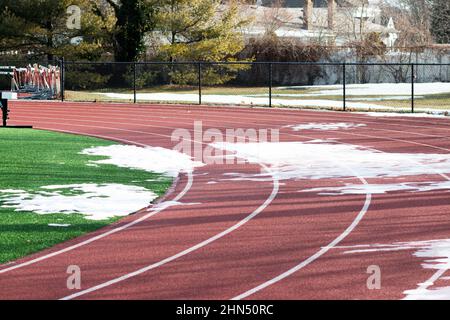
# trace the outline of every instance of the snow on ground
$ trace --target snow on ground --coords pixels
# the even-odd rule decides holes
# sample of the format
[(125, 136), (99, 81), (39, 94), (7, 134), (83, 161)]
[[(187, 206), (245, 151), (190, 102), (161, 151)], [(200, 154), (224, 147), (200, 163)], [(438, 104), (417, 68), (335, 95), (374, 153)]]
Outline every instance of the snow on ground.
[[(347, 107), (352, 109), (373, 110), (400, 110), (394, 106), (373, 104), (370, 101), (377, 102), (385, 100), (409, 100), (411, 93), (411, 84), (407, 83), (384, 83), (380, 84), (352, 84), (347, 86)], [(299, 93), (273, 94), (272, 105), (277, 106), (307, 107), (328, 108), (343, 108), (343, 103), (341, 99), (320, 99), (324, 96), (342, 96), (343, 92), (343, 85), (329, 85), (325, 86), (280, 87), (279, 90), (300, 89), (316, 89), (318, 92)], [(204, 94), (202, 97), (202, 103), (218, 104), (241, 105), (267, 105), (269, 102), (268, 94), (262, 95), (224, 95)], [(142, 101), (170, 102), (198, 103), (199, 99), (198, 94), (182, 93), (158, 92), (160, 93), (137, 93), (137, 100)], [(415, 86), (415, 93), (418, 99), (424, 95), (450, 93), (450, 83), (437, 83), (417, 83)], [(124, 100), (133, 100), (133, 94), (113, 93), (96, 93), (96, 94), (105, 96), (111, 99)], [(285, 99), (290, 97), (309, 98), (317, 97), (315, 99)], [(366, 102), (357, 102), (351, 101), (358, 99)], [(350, 98), (350, 96), (358, 96), (358, 98)], [(380, 96), (378, 97), (366, 97), (368, 96)]]
[[(381, 97), (370, 97), (364, 98), (366, 97), (351, 98), (347, 98), (347, 101), (372, 101), (376, 102), (392, 100), (403, 101), (407, 100), (405, 101), (411, 100), (411, 96), (385, 96)], [(423, 96), (415, 96), (415, 99), (421, 99), (426, 98)]]
[(311, 130), (332, 131), (342, 129), (350, 129), (359, 127), (363, 127), (367, 126), (365, 124), (343, 123), (307, 123), (309, 124), (295, 125), (291, 126), (287, 126), (287, 128), (292, 128), (294, 131)]
[(57, 185), (45, 186), (35, 193), (31, 193), (21, 190), (0, 190), (0, 201), (2, 201), (2, 207), (15, 209), (15, 211), (26, 211), (41, 214), (63, 213), (64, 214), (83, 214), (87, 219), (94, 220), (101, 220), (110, 218), (116, 216), (126, 216), (150, 205), (152, 201), (156, 199), (157, 195), (151, 191), (141, 187), (118, 184), (75, 184), (71, 185)]
[[(312, 179), (335, 178), (344, 179), (356, 175), (366, 178), (387, 178), (412, 176), (450, 172), (450, 154), (432, 154), (384, 153), (351, 145), (335, 143), (323, 140), (315, 140), (307, 142), (255, 143), (244, 144), (218, 143), (213, 146), (233, 153), (235, 157), (248, 160), (249, 162), (262, 163), (268, 166), (273, 176), (280, 180), (295, 179)], [(403, 243), (391, 245), (355, 246), (346, 253), (402, 250), (416, 250), (415, 256), (425, 258), (424, 268), (444, 270), (450, 268), (450, 240)], [(327, 192), (324, 194), (352, 194), (381, 193), (397, 191), (422, 192), (436, 190), (445, 190), (450, 191), (450, 181), (445, 181), (442, 177), (438, 177), (441, 181), (377, 184), (366, 185), (346, 184), (342, 187), (335, 187), (301, 190), (313, 192)], [(406, 299), (450, 299), (450, 287), (438, 288), (429, 288), (430, 283), (424, 286), (420, 283), (417, 289), (405, 291)], [(271, 180), (267, 173), (256, 175), (229, 173), (227, 180)]]
[(335, 187), (315, 188), (311, 189), (301, 190), (301, 192), (315, 192), (321, 195), (334, 195), (357, 194), (384, 194), (388, 192), (395, 191), (422, 192), (440, 190), (450, 190), (450, 181), (442, 181), (440, 182), (421, 182), (403, 183), (381, 184), (371, 184), (367, 185), (361, 184), (347, 184), (341, 187)]
[[(392, 95), (405, 95), (410, 97), (411, 93), (411, 83), (371, 83), (367, 84), (348, 84), (346, 87), (346, 93), (350, 96), (374, 96), (379, 95), (383, 96), (387, 94)], [(450, 94), (450, 83), (438, 82), (434, 82), (432, 83), (415, 83), (415, 95), (445, 94), (444, 93)], [(319, 96), (324, 95), (329, 96), (338, 95), (342, 95), (343, 85), (323, 85), (317, 86), (301, 86), (283, 87), (279, 89), (314, 89), (319, 91), (316, 92), (305, 94), (305, 96)]]
[(444, 114), (434, 113), (436, 114), (430, 113), (404, 113), (384, 112), (359, 112), (356, 114), (362, 114), (367, 115), (373, 117), (407, 117), (428, 118), (445, 118), (449, 119), (449, 117)]
[[(226, 150), (239, 159), (244, 159), (254, 163), (262, 163), (268, 166), (276, 177), (281, 180), (296, 179), (317, 179), (354, 177), (356, 174), (366, 178), (373, 178), (414, 176), (426, 174), (450, 173), (450, 154), (390, 153), (385, 153), (360, 147), (355, 145), (341, 144), (325, 140), (313, 140), (308, 142), (252, 143), (221, 143), (211, 144), (216, 148)], [(252, 178), (269, 179), (266, 174), (235, 177), (234, 179), (244, 179)]]
[[(208, 104), (246, 105), (266, 105), (270, 102), (268, 98), (260, 98), (241, 95), (202, 95), (202, 102)], [(306, 107), (331, 108), (343, 108), (343, 104), (342, 100), (322, 100), (318, 99), (314, 100), (273, 99), (272, 100), (272, 106), (279, 106)], [(136, 100), (143, 101), (170, 102), (198, 103), (199, 99), (197, 94), (155, 93), (139, 93)], [(358, 102), (348, 102), (347, 107), (355, 109), (372, 110), (377, 110), (381, 109), (388, 110), (398, 110), (398, 108)], [(101, 93), (97, 93), (100, 95), (104, 95), (110, 98), (120, 100), (133, 100), (133, 94)]]
[(192, 172), (195, 167), (203, 166), (204, 164), (200, 162), (193, 161), (191, 157), (187, 155), (174, 150), (158, 147), (141, 147), (126, 145), (112, 145), (110, 146), (89, 148), (82, 151), (81, 154), (95, 156), (104, 156), (109, 158), (107, 159), (90, 161), (91, 164), (109, 164), (127, 168), (138, 169), (167, 175), (173, 177), (178, 176), (180, 172)]
[[(377, 102), (391, 100), (396, 100), (400, 101), (405, 100), (409, 100), (411, 99), (411, 95), (405, 96), (393, 96), (385, 95), (387, 96), (377, 97), (366, 97), (348, 98), (347, 96), (347, 101), (375, 101)], [(272, 94), (272, 97), (285, 97), (293, 98), (298, 97), (296, 98), (314, 97), (321, 96), (324, 94), (317, 94), (313, 93), (307, 94), (308, 93), (302, 94), (294, 94), (285, 93), (281, 94)], [(258, 94), (256, 95), (248, 95), (248, 97), (269, 97), (269, 94)], [(422, 99), (425, 97), (423, 96), (417, 96), (416, 94), (415, 99)], [(341, 91), (340, 96), (344, 93)]]
[[(150, 190), (136, 186), (117, 184), (73, 184), (71, 185), (43, 186), (38, 192), (29, 192), (22, 190), (0, 190), (0, 199), (2, 207), (13, 208), (17, 211), (27, 211), (42, 214), (60, 213), (69, 214), (77, 213), (85, 215), (87, 219), (100, 220), (116, 216), (124, 216), (149, 206), (158, 196)], [(166, 175), (172, 177), (176, 177), (182, 172), (192, 172), (195, 167), (203, 166), (203, 163), (193, 161), (189, 156), (173, 150), (156, 147), (141, 147), (125, 145), (113, 145), (104, 147), (95, 147), (83, 150), (81, 154), (93, 156), (102, 156), (108, 158), (100, 160), (91, 160), (87, 165), (94, 165), (98, 166), (104, 164), (114, 165), (120, 167), (143, 170)], [(56, 227), (60, 225), (52, 225)]]
[[(424, 259), (423, 268), (428, 269), (440, 270), (444, 271), (450, 269), (450, 239), (440, 239), (438, 240), (420, 241), (389, 244), (381, 244), (335, 247), (341, 249), (347, 249), (344, 254), (365, 253), (384, 252), (388, 251), (411, 250), (415, 250), (414, 256)], [(434, 283), (425, 282), (423, 283), (419, 283), (417, 288), (412, 290), (408, 290), (403, 293), (406, 295), (405, 299), (410, 300), (450, 300), (450, 286), (433, 288)], [(449, 280), (444, 278), (439, 278), (442, 280)]]

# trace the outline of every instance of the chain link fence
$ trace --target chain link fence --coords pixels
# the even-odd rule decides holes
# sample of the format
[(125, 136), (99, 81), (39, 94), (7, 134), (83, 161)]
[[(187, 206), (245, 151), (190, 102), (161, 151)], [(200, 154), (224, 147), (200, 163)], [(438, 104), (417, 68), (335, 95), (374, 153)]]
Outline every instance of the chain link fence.
[[(59, 98), (64, 101), (177, 104), (235, 105), (326, 109), (359, 111), (440, 112), (450, 112), (450, 64), (400, 63), (368, 63), (272, 62), (136, 62), (132, 63), (110, 62), (82, 62), (61, 60), (53, 63), (61, 68), (61, 94)], [(8, 64), (22, 67), (29, 63), (14, 62)]]

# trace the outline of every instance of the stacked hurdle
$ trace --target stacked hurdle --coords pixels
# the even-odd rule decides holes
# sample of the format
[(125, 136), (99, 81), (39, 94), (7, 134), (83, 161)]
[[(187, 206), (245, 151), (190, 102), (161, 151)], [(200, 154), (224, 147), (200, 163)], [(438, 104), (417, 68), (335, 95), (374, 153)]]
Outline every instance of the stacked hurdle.
[(38, 64), (31, 64), (23, 68), (10, 67), (0, 67), (0, 75), (2, 68), (7, 71), (2, 74), (7, 74), (11, 76), (11, 91), (27, 92), (32, 94), (31, 98), (40, 99), (53, 99), (58, 97), (61, 93), (60, 72), (60, 68), (56, 66), (51, 66), (45, 67)]

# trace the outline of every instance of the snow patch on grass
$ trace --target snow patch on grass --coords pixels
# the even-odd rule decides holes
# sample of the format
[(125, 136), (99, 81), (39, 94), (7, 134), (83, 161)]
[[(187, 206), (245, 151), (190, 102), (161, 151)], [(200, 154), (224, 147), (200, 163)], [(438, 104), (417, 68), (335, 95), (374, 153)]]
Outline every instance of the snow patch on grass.
[(74, 184), (72, 185), (54, 185), (41, 187), (41, 190), (34, 193), (29, 193), (22, 190), (0, 190), (0, 203), (2, 207), (15, 209), (18, 212), (22, 211), (33, 212), (39, 214), (83, 214), (87, 219), (94, 220), (102, 220), (118, 216), (126, 216), (150, 205), (152, 201), (158, 197), (154, 192), (142, 187), (117, 184)]

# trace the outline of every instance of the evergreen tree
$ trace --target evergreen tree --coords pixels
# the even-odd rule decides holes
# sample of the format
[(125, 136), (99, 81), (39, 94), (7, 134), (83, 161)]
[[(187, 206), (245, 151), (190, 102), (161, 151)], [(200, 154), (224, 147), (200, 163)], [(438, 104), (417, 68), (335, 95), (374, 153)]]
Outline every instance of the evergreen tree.
[(445, 44), (450, 43), (450, 0), (433, 0), (432, 9), (432, 15), (431, 30), (436, 42)]
[[(110, 20), (103, 21), (97, 15), (93, 13), (90, 1), (86, 0), (9, 0), (0, 0), (0, 50), (17, 51), (23, 54), (30, 54), (37, 57), (45, 57), (49, 60), (53, 60), (56, 56), (80, 59), (98, 59), (104, 51), (104, 45), (107, 41), (103, 38), (104, 30), (111, 27)], [(68, 22), (71, 17), (67, 10), (72, 4), (81, 9), (80, 26), (75, 28), (68, 26)]]
[[(244, 41), (239, 29), (247, 24), (247, 20), (240, 18), (237, 4), (231, 1), (227, 6), (221, 5), (221, 0), (160, 0), (159, 5), (159, 11), (157, 15), (157, 29), (162, 33), (163, 43), (159, 48), (159, 58), (168, 61), (204, 61), (208, 62), (221, 61), (235, 62), (235, 57), (244, 47)], [(246, 67), (241, 65), (229, 65), (220, 67), (204, 67), (203, 74), (203, 80), (205, 84), (215, 84), (224, 83), (234, 78), (237, 72)], [(173, 69), (170, 73), (172, 81), (179, 84), (193, 84), (198, 79), (195, 71), (188, 72), (187, 70), (179, 71)]]

